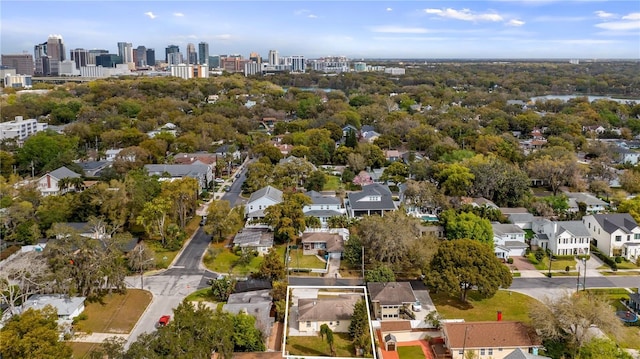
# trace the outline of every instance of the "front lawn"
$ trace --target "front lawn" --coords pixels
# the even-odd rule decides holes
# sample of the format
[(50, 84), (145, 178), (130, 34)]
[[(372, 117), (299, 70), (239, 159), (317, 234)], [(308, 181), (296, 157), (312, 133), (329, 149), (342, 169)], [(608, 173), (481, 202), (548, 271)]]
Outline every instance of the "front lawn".
[(185, 300), (191, 302), (198, 301), (215, 302), (216, 300), (214, 299), (211, 287), (206, 287), (193, 292), (186, 297)]
[(289, 268), (301, 268), (322, 269), (326, 268), (326, 262), (320, 260), (317, 256), (313, 255), (304, 255), (302, 249), (298, 248), (299, 249), (291, 249), (289, 253), (290, 257)]
[(87, 315), (87, 319), (79, 321), (76, 325), (76, 331), (80, 332), (95, 333), (115, 333), (120, 334), (129, 333), (133, 328), (151, 301), (152, 297), (150, 292), (138, 289), (129, 289), (123, 294), (114, 294), (106, 295), (101, 302), (87, 302), (83, 314)]
[(334, 191), (339, 189), (343, 187), (342, 183), (341, 182), (341, 178), (337, 176), (329, 175), (325, 174), (325, 179), (326, 181), (323, 187), (323, 191)]
[(623, 261), (620, 263), (616, 263), (618, 269), (636, 269), (640, 268), (633, 262), (625, 260), (621, 260)]
[(89, 354), (92, 350), (97, 349), (101, 344), (97, 343), (73, 342), (67, 342), (66, 344), (72, 349), (73, 353), (73, 359), (80, 359), (89, 358)]
[[(551, 261), (551, 270), (565, 270), (568, 265), (572, 271), (576, 269), (576, 261), (572, 259), (570, 260), (558, 260), (556, 259)], [(536, 269), (541, 270), (549, 270), (549, 257), (544, 257), (539, 263), (536, 259), (533, 253), (530, 253), (526, 258), (534, 265)]]
[[(286, 348), (290, 355), (313, 356), (331, 356), (330, 348), (325, 339), (324, 341), (319, 335), (317, 336), (288, 336), (285, 344)], [(348, 333), (334, 333), (334, 348), (338, 357), (354, 357), (355, 349), (349, 337)]]
[(530, 307), (536, 300), (523, 294), (506, 290), (499, 290), (494, 297), (486, 299), (481, 299), (476, 291), (469, 292), (467, 303), (461, 302), (459, 297), (452, 297), (445, 293), (429, 293), (439, 314), (445, 319), (463, 319), (466, 321), (495, 321), (497, 317), (497, 312), (501, 311), (503, 316), (503, 320), (518, 321), (529, 323), (530, 319), (528, 315)]
[(425, 358), (423, 351), (421, 346), (399, 346), (401, 347), (397, 347), (397, 352), (400, 359), (416, 359)]
[(146, 244), (153, 250), (155, 259), (155, 264), (157, 268), (167, 268), (173, 261), (178, 254), (179, 250), (168, 250), (162, 247), (160, 240), (145, 240), (145, 244)]
[(640, 276), (640, 271), (601, 271), (600, 273), (605, 276)]

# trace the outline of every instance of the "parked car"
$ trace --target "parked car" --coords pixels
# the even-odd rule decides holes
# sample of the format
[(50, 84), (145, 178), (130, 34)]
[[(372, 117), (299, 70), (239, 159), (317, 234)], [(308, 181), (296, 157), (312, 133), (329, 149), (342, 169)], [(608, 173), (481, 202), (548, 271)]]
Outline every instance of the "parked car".
[(414, 312), (418, 312), (422, 310), (421, 302), (419, 301), (417, 301), (412, 304), (412, 309)]
[(199, 224), (200, 226), (204, 226), (206, 224), (207, 218), (205, 217), (203, 217), (200, 222)]
[(224, 179), (220, 178), (216, 178), (214, 181), (217, 183), (223, 183), (225, 182)]
[(167, 325), (170, 319), (170, 315), (162, 315), (158, 321), (158, 327), (162, 327)]

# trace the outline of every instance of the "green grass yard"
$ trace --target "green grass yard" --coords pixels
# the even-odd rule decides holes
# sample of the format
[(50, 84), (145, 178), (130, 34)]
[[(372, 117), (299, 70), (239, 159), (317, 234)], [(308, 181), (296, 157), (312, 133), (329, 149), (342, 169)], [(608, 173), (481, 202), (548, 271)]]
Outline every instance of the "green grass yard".
[(323, 269), (326, 267), (326, 262), (320, 260), (317, 256), (313, 255), (303, 255), (303, 250), (299, 248), (300, 249), (291, 249), (289, 255), (290, 253), (290, 259), (289, 268), (300, 268)]
[(399, 346), (401, 347), (397, 347), (397, 352), (400, 359), (416, 359), (425, 358), (424, 354), (422, 350), (421, 346)]
[[(576, 261), (572, 259), (573, 260), (553, 260), (551, 263), (551, 270), (565, 270), (568, 265), (572, 271), (576, 269)], [(536, 269), (541, 270), (549, 270), (549, 257), (544, 257), (539, 263), (535, 258), (534, 254), (530, 253), (527, 257), (531, 263), (535, 266)]]
[[(624, 326), (621, 335), (617, 338), (611, 338), (614, 340), (623, 348), (640, 349), (640, 327)], [(620, 302), (620, 299), (628, 297), (629, 292), (623, 288), (610, 288), (608, 289), (587, 289), (587, 291), (596, 294), (605, 296), (609, 299), (612, 306), (614, 306), (616, 311), (621, 310), (627, 310)], [(637, 292), (637, 288), (630, 288), (633, 292)]]
[(323, 187), (323, 191), (334, 191), (339, 189), (343, 187), (340, 177), (331, 175), (325, 174), (325, 177), (326, 181)]
[[(235, 275), (244, 276), (249, 275), (258, 271), (263, 260), (262, 256), (253, 257), (247, 265), (237, 265), (236, 263), (240, 257), (233, 253), (230, 249), (226, 247), (224, 242), (210, 244), (209, 250), (203, 258), (203, 263), (206, 268), (215, 272), (225, 274), (230, 273)], [(284, 254), (286, 250), (286, 246), (276, 246), (276, 250), (280, 256), (284, 261)]]
[(98, 343), (72, 342), (67, 342), (67, 345), (72, 349), (73, 353), (73, 359), (80, 359), (89, 358), (89, 352), (97, 348), (101, 345)]
[[(328, 343), (319, 336), (287, 336), (286, 349), (292, 357), (296, 355), (307, 356), (330, 356), (330, 349)], [(334, 333), (334, 348), (338, 357), (354, 357), (355, 350), (354, 346), (349, 338), (348, 333)]]
[(86, 304), (83, 314), (86, 314), (87, 319), (79, 321), (76, 327), (76, 331), (80, 332), (95, 333), (108, 333), (121, 334), (128, 333), (132, 330), (136, 323), (151, 301), (152, 297), (150, 292), (137, 289), (128, 289), (125, 294), (113, 294), (105, 296), (101, 302), (90, 302)]
[(537, 301), (526, 295), (515, 292), (504, 290), (499, 290), (494, 297), (486, 299), (481, 299), (476, 291), (471, 291), (468, 295), (468, 303), (461, 302), (458, 297), (451, 297), (447, 294), (443, 293), (435, 293), (431, 292), (430, 295), (439, 314), (445, 319), (463, 319), (466, 321), (492, 321), (496, 320), (498, 311), (502, 311), (503, 320), (514, 321), (531, 322), (528, 315), (531, 305)]

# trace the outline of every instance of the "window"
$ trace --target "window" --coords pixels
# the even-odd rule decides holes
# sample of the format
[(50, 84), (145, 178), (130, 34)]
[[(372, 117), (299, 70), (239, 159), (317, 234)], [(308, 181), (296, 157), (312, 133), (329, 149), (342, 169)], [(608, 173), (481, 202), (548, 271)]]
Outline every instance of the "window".
[(621, 242), (621, 236), (615, 236), (615, 241), (617, 242)]
[(631, 237), (630, 235), (627, 235), (627, 241), (630, 241)]
[(488, 355), (493, 355), (493, 348), (489, 348), (488, 351)]
[(485, 350), (486, 349), (482, 348), (480, 350), (480, 355), (483, 356), (485, 355)]
[(328, 324), (331, 326), (333, 326), (333, 322), (332, 321)]
[(307, 321), (306, 324), (307, 327), (311, 327), (311, 322), (309, 321)]
[(634, 233), (634, 238), (635, 240), (639, 240), (640, 238), (640, 234), (636, 233), (635, 235)]
[(459, 350), (458, 354), (461, 355), (463, 355), (463, 350)]
[(340, 321), (336, 321), (336, 325), (339, 326), (340, 325)]

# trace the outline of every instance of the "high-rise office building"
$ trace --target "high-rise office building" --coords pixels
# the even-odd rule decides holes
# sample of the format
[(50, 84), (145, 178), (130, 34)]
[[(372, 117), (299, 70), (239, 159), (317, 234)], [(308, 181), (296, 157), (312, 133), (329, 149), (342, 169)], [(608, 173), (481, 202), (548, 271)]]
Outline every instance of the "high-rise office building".
[(196, 51), (195, 45), (192, 43), (188, 43), (186, 48), (187, 54), (186, 58), (188, 64), (197, 64), (198, 62), (198, 55)]
[(70, 60), (74, 62), (76, 67), (74, 68), (79, 69), (88, 65), (89, 63), (89, 51), (81, 48), (76, 48), (78, 49), (74, 49), (70, 50)]
[(1, 55), (1, 59), (2, 65), (7, 66), (16, 70), (16, 75), (26, 75), (33, 76), (34, 72), (34, 62), (33, 55), (24, 53), (22, 54), (6, 54)]
[(47, 75), (54, 76), (58, 76), (60, 73), (60, 63), (66, 59), (66, 55), (65, 50), (64, 43), (61, 35), (49, 35), (47, 41), (46, 50), (46, 54), (49, 59), (49, 70)]
[(34, 74), (37, 76), (46, 76), (49, 72), (49, 63), (47, 55), (47, 42), (43, 42), (45, 43), (38, 44), (34, 46), (34, 55), (33, 53), (35, 64)]
[(97, 56), (96, 57), (96, 66), (101, 66), (107, 68), (111, 68), (116, 67), (117, 64), (121, 64), (123, 63), (121, 57), (115, 54), (101, 54)]
[(169, 63), (169, 54), (175, 53), (179, 53), (180, 51), (179, 46), (175, 45), (169, 45), (165, 50), (165, 62), (168, 63)]
[(305, 72), (306, 68), (304, 56), (300, 55), (293, 55), (295, 56), (291, 56), (291, 71), (294, 72)]
[(151, 66), (155, 66), (156, 61), (155, 56), (155, 49), (150, 48), (152, 49), (146, 49), (146, 58), (147, 64)]
[(96, 65), (96, 57), (103, 54), (107, 54), (110, 53), (106, 50), (102, 49), (91, 49), (93, 50), (89, 50), (88, 53), (89, 54), (87, 64), (90, 65)]
[(262, 62), (262, 59), (260, 55), (256, 52), (251, 52), (249, 56), (249, 58), (250, 60), (256, 62), (259, 66)]
[(198, 45), (198, 56), (199, 64), (209, 64), (209, 44), (205, 42), (200, 42)]
[(118, 49), (118, 56), (123, 60), (121, 60), (123, 64), (130, 64), (134, 63), (133, 56), (133, 50), (132, 43), (123, 42), (119, 42), (117, 43)]
[(275, 66), (279, 65), (279, 54), (277, 50), (269, 50), (269, 56), (268, 54), (269, 60), (269, 64), (273, 66)]
[(148, 66), (146, 55), (146, 47), (144, 46), (138, 46), (133, 52), (133, 56), (134, 62), (136, 67), (144, 67)]
[(169, 53), (168, 55), (168, 59), (167, 64), (172, 65), (174, 65), (183, 64), (184, 62), (183, 54), (179, 52), (174, 52), (176, 53)]

